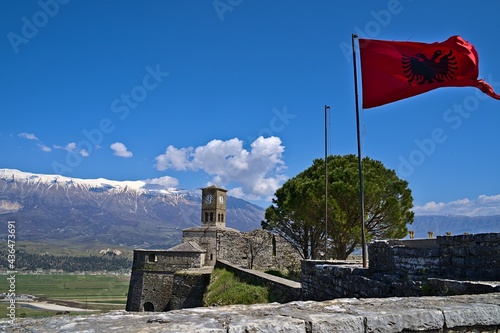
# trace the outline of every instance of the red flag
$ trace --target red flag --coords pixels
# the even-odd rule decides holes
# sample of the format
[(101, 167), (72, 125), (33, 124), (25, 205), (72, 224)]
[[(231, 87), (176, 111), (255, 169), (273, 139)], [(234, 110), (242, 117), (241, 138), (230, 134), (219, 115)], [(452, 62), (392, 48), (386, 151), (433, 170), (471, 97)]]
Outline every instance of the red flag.
[(386, 41), (363, 39), (359, 39), (362, 78), (363, 108), (371, 108), (427, 92), (440, 87), (462, 87), (469, 86), (476, 87), (488, 95), (496, 99), (500, 99), (500, 95), (496, 94), (491, 86), (483, 80), (478, 80), (478, 55), (473, 45), (458, 36), (454, 36), (443, 42), (430, 43)]

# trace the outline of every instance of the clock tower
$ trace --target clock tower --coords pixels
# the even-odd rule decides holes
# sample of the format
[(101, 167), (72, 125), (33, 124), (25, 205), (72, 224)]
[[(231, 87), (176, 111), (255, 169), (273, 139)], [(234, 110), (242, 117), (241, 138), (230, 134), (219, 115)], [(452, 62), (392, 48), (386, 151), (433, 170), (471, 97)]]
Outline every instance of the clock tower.
[(202, 189), (202, 200), (201, 219), (202, 225), (207, 227), (211, 226), (224, 227), (226, 226), (226, 194), (227, 190), (218, 187), (214, 185)]

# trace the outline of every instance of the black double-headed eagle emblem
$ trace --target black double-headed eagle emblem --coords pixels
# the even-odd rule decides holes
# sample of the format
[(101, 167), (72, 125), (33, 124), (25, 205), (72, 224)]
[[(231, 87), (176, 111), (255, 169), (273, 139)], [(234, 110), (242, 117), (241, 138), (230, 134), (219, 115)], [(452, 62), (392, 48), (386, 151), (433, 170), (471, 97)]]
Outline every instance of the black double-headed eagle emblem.
[(434, 83), (455, 80), (455, 71), (458, 69), (457, 62), (452, 50), (448, 52), (440, 50), (436, 50), (430, 58), (423, 54), (408, 55), (402, 54), (402, 68), (409, 84), (421, 84)]

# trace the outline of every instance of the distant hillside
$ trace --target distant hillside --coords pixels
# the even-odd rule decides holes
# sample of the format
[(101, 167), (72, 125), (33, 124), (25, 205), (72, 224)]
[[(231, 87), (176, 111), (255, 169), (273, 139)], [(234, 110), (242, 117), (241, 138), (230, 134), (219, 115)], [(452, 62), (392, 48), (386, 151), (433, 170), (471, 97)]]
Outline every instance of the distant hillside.
[[(53, 175), (44, 175), (27, 173), (16, 170), (0, 169), (0, 224), (12, 219), (16, 221), (16, 240), (54, 243), (54, 241), (69, 242), (73, 244), (87, 244), (96, 243), (148, 248), (168, 248), (181, 242), (182, 229), (201, 225), (201, 191), (190, 191), (167, 188), (144, 181), (114, 181), (103, 179), (86, 180)], [(264, 209), (243, 200), (228, 196), (227, 205), (227, 226), (243, 231), (249, 231), (260, 227), (260, 223), (264, 217)], [(0, 228), (0, 239), (7, 240), (7, 226)]]
[(434, 236), (444, 235), (448, 232), (450, 232), (454, 235), (458, 235), (466, 233), (474, 234), (481, 233), (500, 232), (500, 215), (490, 216), (480, 216), (474, 217), (449, 215), (445, 216), (431, 215), (423, 215), (421, 216), (416, 216), (414, 222), (410, 225), (408, 225), (408, 229), (415, 231), (415, 238), (427, 238), (429, 230), (430, 231), (434, 232)]

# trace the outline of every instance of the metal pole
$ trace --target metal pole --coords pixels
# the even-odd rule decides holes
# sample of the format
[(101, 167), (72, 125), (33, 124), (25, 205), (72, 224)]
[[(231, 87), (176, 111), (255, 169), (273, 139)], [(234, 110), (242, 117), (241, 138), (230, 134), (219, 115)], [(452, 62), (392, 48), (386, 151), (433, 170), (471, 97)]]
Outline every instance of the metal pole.
[(355, 39), (359, 37), (355, 34), (352, 34), (352, 48), (353, 54), (354, 76), (355, 95), (356, 115), (357, 142), (358, 160), (359, 185), (360, 189), (360, 205), (361, 225), (361, 229), (362, 253), (363, 267), (367, 267), (367, 259), (366, 238), (365, 233), (364, 210), (364, 191), (363, 180), (362, 163), (361, 152), (360, 131), (359, 108), (358, 95), (357, 72), (356, 58), (355, 45)]
[(325, 106), (325, 161), (325, 259), (327, 259), (328, 247), (328, 166), (327, 162), (328, 150), (328, 111), (330, 107), (326, 105)]

